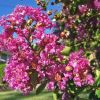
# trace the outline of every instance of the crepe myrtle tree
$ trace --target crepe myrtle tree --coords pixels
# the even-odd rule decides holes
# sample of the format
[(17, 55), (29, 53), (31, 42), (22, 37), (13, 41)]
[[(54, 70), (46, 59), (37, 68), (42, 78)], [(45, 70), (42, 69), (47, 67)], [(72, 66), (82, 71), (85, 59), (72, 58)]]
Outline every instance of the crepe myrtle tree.
[[(6, 16), (3, 16), (0, 21), (0, 25), (4, 28), (0, 36), (0, 50), (1, 52), (5, 51), (9, 53), (9, 58), (6, 63), (6, 66), (4, 72), (4, 76), (3, 80), (6, 81), (11, 88), (19, 91), (26, 95), (30, 93), (32, 90), (36, 89), (36, 94), (39, 94), (46, 86), (49, 91), (55, 92), (53, 93), (54, 100), (76, 100), (81, 99), (96, 100), (100, 98), (100, 45), (99, 41), (100, 35), (100, 4), (99, 0), (56, 0), (52, 2), (49, 0), (36, 0), (36, 2), (39, 7), (35, 8), (28, 6), (23, 6), (21, 5), (16, 7), (12, 13)], [(54, 6), (60, 5), (61, 7), (60, 11), (57, 11), (56, 6), (55, 9), (50, 9), (49, 5)]]

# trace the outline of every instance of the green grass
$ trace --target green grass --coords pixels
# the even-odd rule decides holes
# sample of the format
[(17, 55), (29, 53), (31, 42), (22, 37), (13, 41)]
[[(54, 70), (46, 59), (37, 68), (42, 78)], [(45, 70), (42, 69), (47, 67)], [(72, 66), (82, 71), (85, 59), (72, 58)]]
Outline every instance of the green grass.
[(5, 66), (5, 64), (4, 63), (0, 63), (0, 67)]
[(50, 92), (43, 92), (40, 94), (38, 95), (34, 95), (36, 94), (32, 92), (30, 95), (25, 96), (22, 94), (18, 92), (14, 91), (6, 91), (4, 92), (0, 92), (0, 100), (53, 100), (53, 94)]
[(0, 82), (2, 78), (3, 77), (5, 64), (0, 62)]

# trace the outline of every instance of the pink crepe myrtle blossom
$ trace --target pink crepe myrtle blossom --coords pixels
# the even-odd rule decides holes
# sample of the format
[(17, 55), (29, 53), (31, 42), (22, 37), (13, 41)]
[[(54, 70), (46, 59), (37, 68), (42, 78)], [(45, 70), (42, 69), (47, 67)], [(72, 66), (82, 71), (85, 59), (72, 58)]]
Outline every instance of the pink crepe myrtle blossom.
[(70, 71), (73, 75), (73, 79), (75, 84), (80, 87), (84, 85), (93, 85), (94, 81), (93, 77), (91, 73), (91, 69), (89, 61), (83, 56), (83, 51), (82, 50), (75, 52), (71, 53), (69, 57), (69, 61), (68, 66), (74, 67), (72, 68), (74, 69)]
[[(0, 26), (4, 27), (3, 28), (3, 32), (0, 35), (0, 47), (3, 49), (0, 49), (2, 51), (4, 50), (10, 53), (10, 58), (9, 58), (4, 72), (5, 72), (4, 80), (8, 83), (11, 88), (18, 90), (24, 93), (24, 94), (28, 94), (31, 90), (32, 92), (33, 87), (31, 83), (30, 71), (30, 69), (32, 74), (32, 70), (38, 68), (36, 67), (40, 65), (39, 64), (35, 62), (38, 62), (39, 60), (39, 55), (35, 50), (33, 47), (33, 41), (37, 39), (42, 39), (45, 34), (45, 29), (50, 28), (54, 25), (52, 23), (46, 14), (42, 12), (43, 11), (39, 8), (34, 8), (26, 6), (17, 6), (14, 11), (10, 14), (4, 17), (0, 20)], [(41, 23), (41, 26), (40, 24), (36, 26), (34, 30), (31, 28), (34, 28), (34, 22), (36, 25), (36, 21), (37, 23)], [(41, 35), (40, 36), (40, 37), (37, 36)], [(49, 41), (52, 42), (52, 40)], [(42, 74), (40, 73), (39, 73), (40, 75)], [(49, 42), (48, 40), (47, 43)], [(39, 43), (38, 45), (40, 45)], [(42, 34), (39, 34), (40, 33)]]
[(87, 5), (79, 5), (78, 7), (81, 14), (82, 12), (82, 14), (87, 12), (88, 10), (88, 9)]
[(6, 66), (5, 71), (4, 81), (8, 81), (7, 82), (12, 89), (14, 89), (18, 90), (23, 93), (26, 94), (27, 94), (31, 91), (32, 91), (33, 88), (31, 82), (30, 81), (29, 72), (28, 74), (29, 70), (29, 66), (28, 63), (23, 60), (24, 61), (18, 61), (17, 59), (13, 58), (9, 59), (9, 60)]
[(94, 0), (94, 6), (98, 9), (100, 9), (100, 0)]
[(49, 82), (47, 85), (48, 90), (54, 90), (54, 82)]

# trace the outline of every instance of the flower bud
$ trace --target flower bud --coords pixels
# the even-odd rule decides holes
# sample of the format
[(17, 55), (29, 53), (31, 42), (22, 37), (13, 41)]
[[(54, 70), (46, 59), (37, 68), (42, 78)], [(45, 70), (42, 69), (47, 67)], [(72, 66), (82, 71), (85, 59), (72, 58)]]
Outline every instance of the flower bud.
[(52, 11), (48, 11), (47, 13), (48, 15), (52, 15)]
[(68, 66), (67, 67), (66, 65), (65, 70), (69, 72), (70, 71), (72, 71), (72, 67)]
[(58, 74), (58, 72), (55, 76), (55, 80), (58, 81), (62, 80), (61, 79), (61, 75)]

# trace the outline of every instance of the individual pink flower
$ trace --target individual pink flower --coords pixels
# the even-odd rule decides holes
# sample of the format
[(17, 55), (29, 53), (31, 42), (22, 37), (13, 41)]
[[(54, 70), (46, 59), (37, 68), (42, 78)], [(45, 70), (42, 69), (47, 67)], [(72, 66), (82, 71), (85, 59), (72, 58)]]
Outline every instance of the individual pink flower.
[(100, 0), (94, 0), (94, 6), (98, 9), (100, 9)]
[(78, 7), (81, 14), (82, 12), (82, 14), (87, 12), (88, 10), (88, 9), (87, 5), (79, 5)]
[(49, 82), (47, 85), (48, 90), (54, 90), (55, 86), (54, 87), (54, 82)]

